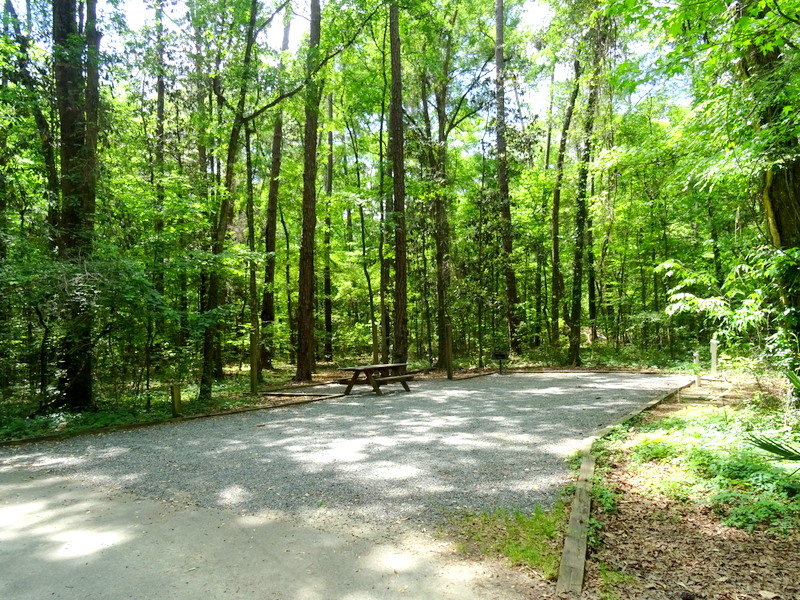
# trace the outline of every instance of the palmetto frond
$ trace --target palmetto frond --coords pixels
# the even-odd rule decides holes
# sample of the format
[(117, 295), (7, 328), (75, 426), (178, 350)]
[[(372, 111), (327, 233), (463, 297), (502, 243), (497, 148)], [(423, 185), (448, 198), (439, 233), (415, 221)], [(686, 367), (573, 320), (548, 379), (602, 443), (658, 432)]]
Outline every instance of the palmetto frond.
[(748, 442), (763, 450), (772, 454), (776, 459), (794, 462), (800, 460), (800, 448), (793, 447), (787, 444), (762, 436), (752, 435), (748, 437)]

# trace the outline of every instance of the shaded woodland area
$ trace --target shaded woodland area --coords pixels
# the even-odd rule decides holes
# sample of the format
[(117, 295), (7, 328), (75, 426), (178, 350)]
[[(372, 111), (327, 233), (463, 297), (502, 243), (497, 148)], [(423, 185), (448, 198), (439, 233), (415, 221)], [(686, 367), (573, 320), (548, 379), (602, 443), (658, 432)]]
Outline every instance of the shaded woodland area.
[(396, 361), (423, 367), (442, 366), (448, 329), (458, 365), (482, 367), (493, 352), (508, 352), (521, 362), (578, 366), (590, 354), (615, 362), (660, 365), (682, 360), (716, 334), (734, 357), (768, 358), (776, 368), (797, 372), (800, 238), (800, 1), (677, 2), (411, 0), (407, 2), (208, 0), (120, 2), (4, 0), (0, 57), (0, 383), (3, 404), (48, 411), (85, 409), (108, 397), (149, 397), (150, 390), (172, 383), (196, 384), (200, 398), (209, 399), (229, 366), (249, 367), (253, 392), (271, 369), (291, 363), (298, 381), (310, 380), (317, 364)]

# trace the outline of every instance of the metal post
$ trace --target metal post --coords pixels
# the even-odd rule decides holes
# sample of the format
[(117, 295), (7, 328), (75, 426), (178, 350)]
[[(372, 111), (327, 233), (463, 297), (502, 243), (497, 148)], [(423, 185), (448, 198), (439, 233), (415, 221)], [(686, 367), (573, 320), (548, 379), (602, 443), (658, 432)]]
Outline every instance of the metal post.
[(710, 343), (711, 359), (711, 377), (717, 377), (718, 361), (718, 349), (719, 343), (717, 339), (712, 339)]
[(695, 375), (695, 383), (696, 387), (701, 387), (700, 362), (700, 356), (699, 352), (694, 352), (693, 356)]

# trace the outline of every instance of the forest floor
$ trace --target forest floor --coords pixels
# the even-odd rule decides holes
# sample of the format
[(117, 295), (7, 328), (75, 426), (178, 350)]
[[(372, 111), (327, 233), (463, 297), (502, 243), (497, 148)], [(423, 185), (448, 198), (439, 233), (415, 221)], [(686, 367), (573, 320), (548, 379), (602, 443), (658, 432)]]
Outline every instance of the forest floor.
[[(593, 509), (593, 518), (602, 522), (598, 543), (588, 558), (585, 586), (581, 599), (693, 600), (797, 600), (800, 596), (800, 531), (790, 538), (762, 531), (749, 532), (724, 526), (707, 505), (679, 501), (653, 493), (653, 481), (666, 476), (657, 465), (643, 471), (623, 462), (613, 463), (604, 475), (606, 482), (618, 495), (616, 513), (606, 515), (599, 506)], [(759, 393), (759, 383), (751, 379), (733, 384), (724, 381), (706, 382), (699, 388), (692, 387), (644, 414), (644, 423), (667, 418), (694, 405), (717, 406), (722, 412)]]

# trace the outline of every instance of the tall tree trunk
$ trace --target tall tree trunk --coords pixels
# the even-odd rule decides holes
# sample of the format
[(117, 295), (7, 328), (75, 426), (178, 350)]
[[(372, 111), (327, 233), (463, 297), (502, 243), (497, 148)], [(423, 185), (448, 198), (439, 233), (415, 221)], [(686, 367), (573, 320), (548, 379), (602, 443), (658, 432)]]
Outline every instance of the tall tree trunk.
[(311, 0), (311, 13), (309, 46), (306, 66), (307, 82), (305, 109), (303, 192), (302, 209), (302, 227), (300, 252), (298, 300), (298, 345), (297, 366), (294, 380), (299, 381), (312, 381), (315, 359), (314, 312), (314, 250), (316, 222), (317, 135), (321, 86), (314, 76), (318, 61), (321, 28), (320, 0)]
[(571, 309), (568, 362), (573, 366), (581, 366), (580, 354), (583, 289), (584, 256), (586, 245), (586, 226), (588, 215), (586, 199), (587, 195), (589, 164), (592, 156), (595, 115), (599, 92), (599, 78), (605, 43), (605, 36), (602, 23), (591, 30), (594, 35), (594, 70), (587, 100), (583, 136), (583, 147), (578, 168), (578, 177), (576, 189), (576, 208), (575, 241), (573, 264), (573, 274), (571, 298)]
[[(277, 219), (283, 144), (283, 112), (279, 109), (275, 117), (272, 139), (269, 187), (264, 235), (265, 243), (265, 260), (264, 287), (261, 310), (261, 329), (263, 334), (261, 352), (261, 368), (273, 369), (275, 310), (275, 279)], [(286, 52), (289, 47), (290, 28), (292, 12), (287, 9), (284, 16), (284, 25), (281, 49), (282, 53)], [(284, 67), (282, 60), (279, 67), (281, 77)]]
[[(535, 249), (537, 261), (534, 286), (535, 304), (534, 347), (540, 347), (544, 338), (549, 337), (550, 328), (547, 322), (547, 309), (545, 300), (546, 294), (546, 260), (547, 252), (544, 231), (541, 237), (537, 235), (535, 245)], [(554, 60), (550, 77), (550, 87), (547, 118), (547, 129), (543, 170), (547, 173), (550, 167), (552, 148), (552, 133), (553, 127), (552, 122), (554, 102), (554, 90), (556, 62)], [(545, 186), (542, 195), (540, 219), (544, 220), (547, 213), (547, 201), (549, 193)]]
[(557, 345), (559, 340), (559, 311), (564, 291), (564, 284), (560, 266), (560, 202), (568, 137), (576, 101), (579, 92), (581, 68), (579, 60), (574, 59), (574, 77), (573, 88), (565, 112), (558, 152), (556, 167), (556, 175), (553, 192), (553, 201), (551, 217), (551, 245), (552, 279), (551, 302), (551, 325), (550, 340), (552, 345)]
[(324, 352), (325, 360), (331, 362), (333, 357), (332, 292), (331, 269), (331, 205), (333, 190), (333, 131), (332, 127), (333, 113), (333, 93), (328, 93), (328, 151), (325, 183), (326, 201), (325, 224), (323, 243), (324, 247), (323, 291), (324, 319), (325, 332), (324, 337)]
[(394, 337), (393, 360), (397, 362), (407, 362), (408, 358), (407, 278), (405, 203), (405, 177), (401, 55), (401, 50), (399, 26), (399, 11), (397, 1), (393, 0), (390, 5), (390, 39), (391, 71), (390, 134), (389, 142), (392, 165), (393, 197), (393, 222), (395, 237), (395, 288)]
[(251, 254), (249, 261), (249, 291), (248, 295), (250, 326), (249, 346), (250, 368), (250, 393), (257, 394), (259, 385), (261, 372), (259, 361), (260, 339), (259, 300), (257, 290), (257, 263), (254, 257), (256, 252), (253, 168), (251, 146), (251, 133), (249, 125), (245, 130), (245, 142), (247, 193), (246, 208), (248, 247)]
[[(96, 0), (87, 0), (85, 30), (86, 67), (85, 77), (80, 66), (85, 43), (78, 31), (78, 16), (75, 4), (69, 0), (53, 0), (53, 42), (56, 102), (61, 128), (61, 207), (59, 221), (60, 234), (58, 242), (58, 257), (82, 271), (91, 259), (93, 250), (96, 175), (97, 119), (99, 104), (99, 57), (100, 35), (97, 29)], [(63, 374), (59, 383), (59, 404), (71, 410), (78, 410), (93, 406), (93, 345), (92, 340), (93, 312), (77, 289), (66, 298), (64, 314), (65, 318), (60, 365)]]
[[(165, 189), (164, 183), (165, 165), (165, 56), (163, 18), (163, 0), (156, 0), (155, 4), (156, 30), (156, 118), (155, 163), (154, 167), (156, 199), (154, 208), (156, 215), (154, 226), (155, 242), (153, 259), (154, 263), (153, 281), (155, 290), (163, 297), (164, 291), (164, 270), (163, 243), (162, 239), (164, 227)], [(159, 330), (162, 323), (159, 318)]]
[(390, 310), (391, 268), (390, 261), (386, 254), (385, 249), (390, 233), (389, 216), (392, 212), (392, 196), (386, 191), (386, 147), (384, 140), (386, 113), (386, 96), (390, 86), (387, 78), (386, 57), (386, 38), (389, 27), (388, 20), (387, 22), (382, 42), (381, 53), (381, 71), (383, 84), (382, 91), (379, 138), (379, 195), (381, 211), (381, 226), (378, 252), (380, 265), (380, 284), (379, 288), (381, 331), (381, 360), (384, 364), (389, 362), (390, 339)]
[[(204, 125), (208, 125), (209, 114), (208, 95), (208, 80), (205, 74), (205, 66), (201, 58), (203, 49), (203, 32), (196, 19), (195, 15), (191, 13), (190, 18), (193, 22), (195, 50), (194, 55), (194, 68), (197, 84), (196, 94), (198, 101), (195, 115)], [(195, 192), (205, 206), (210, 203), (210, 176), (209, 172), (210, 160), (208, 149), (209, 136), (208, 127), (199, 127), (197, 133), (197, 162), (194, 180)], [(203, 401), (207, 401), (211, 399), (214, 377), (214, 333), (212, 327), (207, 326), (203, 336), (201, 372), (198, 398)], [(200, 276), (199, 303), (200, 313), (206, 313), (209, 309), (209, 268), (205, 267)]]
[(509, 190), (505, 108), (505, 76), (504, 45), (505, 13), (503, 0), (495, 0), (495, 27), (496, 31), (495, 52), (495, 61), (497, 73), (496, 86), (496, 125), (497, 147), (497, 169), (503, 266), (505, 276), (507, 321), (508, 325), (508, 338), (511, 351), (518, 354), (522, 351), (518, 332), (520, 320), (517, 307), (518, 297), (516, 274), (513, 267), (513, 240), (511, 206)]

